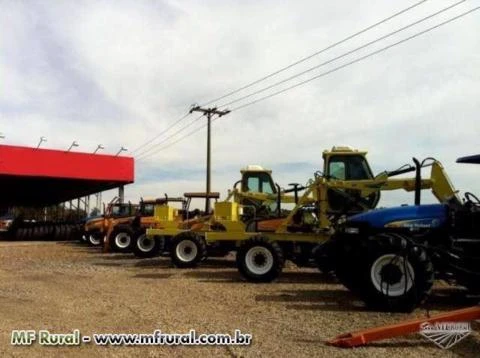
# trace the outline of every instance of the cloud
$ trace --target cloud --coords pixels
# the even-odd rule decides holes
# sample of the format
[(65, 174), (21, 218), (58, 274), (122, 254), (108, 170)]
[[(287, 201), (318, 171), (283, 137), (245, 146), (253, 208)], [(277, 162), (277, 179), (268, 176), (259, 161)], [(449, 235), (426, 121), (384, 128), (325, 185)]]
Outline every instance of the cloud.
[[(53, 5), (7, 1), (3, 3), (0, 18), (0, 124), (9, 144), (36, 145), (41, 134), (48, 138), (47, 147), (66, 148), (75, 139), (81, 144), (78, 150), (93, 151), (99, 143), (105, 144), (107, 152), (114, 153), (123, 145), (133, 150), (182, 116), (192, 103), (202, 103), (248, 83), (328, 45), (413, 3), (394, 4), (387, 2), (363, 3), (351, 1), (328, 3), (313, 1), (133, 1), (70, 1)], [(479, 131), (480, 60), (479, 17), (477, 13), (364, 61), (257, 104), (232, 113), (214, 122), (212, 129), (213, 187), (224, 193), (239, 177), (239, 169), (248, 164), (260, 164), (273, 169), (277, 181), (284, 187), (290, 182), (306, 182), (322, 165), (322, 151), (335, 145), (347, 144), (369, 151), (369, 159), (375, 172), (398, 167), (414, 157), (434, 156), (442, 160), (457, 187), (480, 193), (475, 170), (454, 164), (455, 157), (479, 152), (475, 145)], [(206, 145), (205, 128), (186, 139), (137, 163), (137, 182), (126, 189), (130, 199), (203, 189)], [(279, 75), (232, 97), (237, 98), (330, 59), (453, 3), (426, 2), (408, 13)], [(466, 2), (452, 11), (334, 63), (302, 76), (301, 80), (334, 68), (468, 9), (472, 6)], [(389, 193), (381, 203), (391, 205), (409, 200), (411, 196)], [(253, 97), (228, 107), (233, 108), (258, 97)], [(203, 117), (192, 128), (206, 122)], [(168, 145), (177, 135), (157, 148)], [(227, 103), (230, 98), (212, 104)]]

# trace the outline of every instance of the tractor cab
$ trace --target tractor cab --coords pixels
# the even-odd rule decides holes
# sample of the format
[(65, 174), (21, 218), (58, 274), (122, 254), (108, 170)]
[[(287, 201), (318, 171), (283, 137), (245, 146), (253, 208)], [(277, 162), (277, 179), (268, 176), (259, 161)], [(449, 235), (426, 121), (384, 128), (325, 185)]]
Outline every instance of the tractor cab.
[[(464, 204), (468, 207), (473, 211), (476, 212), (480, 212), (480, 200), (477, 196), (470, 192), (466, 192), (464, 195)], [(458, 163), (479, 164), (480, 164), (480, 155), (472, 155), (474, 156), (469, 156), (458, 158), (456, 162)]]
[(264, 168), (258, 165), (248, 165), (247, 167), (241, 170), (242, 177), (241, 182), (241, 188), (242, 192), (251, 192), (272, 194), (276, 194), (277, 190), (271, 175), (272, 171)]
[(134, 216), (138, 206), (130, 203), (114, 203), (107, 208), (105, 215), (107, 217), (111, 217), (115, 218), (120, 217)]
[(142, 217), (149, 217), (154, 215), (155, 203), (156, 205), (157, 200), (144, 200), (142, 199), (139, 204), (138, 210), (137, 214)]
[[(323, 151), (324, 168), (323, 173), (327, 180), (355, 181), (362, 180), (368, 180), (374, 178), (372, 171), (366, 158), (367, 151), (359, 151), (347, 146), (337, 146), (328, 151)], [(329, 211), (336, 214), (341, 213), (347, 214), (365, 211), (365, 207), (371, 209), (375, 207), (380, 199), (380, 191), (373, 193), (366, 198), (361, 198), (359, 190), (347, 189), (328, 189), (327, 195), (329, 206)]]
[[(467, 238), (471, 238), (469, 239), (475, 242), (476, 250), (480, 255), (480, 199), (474, 194), (470, 192), (465, 192), (464, 195), (463, 204), (461, 208), (457, 207), (451, 207), (452, 217), (452, 225), (456, 235), (465, 238), (463, 241), (468, 240)], [(456, 162), (459, 163), (476, 164), (480, 164), (480, 155), (472, 155), (474, 156), (469, 156), (458, 158)]]
[[(238, 204), (244, 206), (244, 217), (267, 217), (271, 215), (271, 213), (277, 211), (277, 203), (278, 189), (272, 177), (272, 171), (259, 165), (247, 165), (245, 168), (241, 169), (241, 180), (234, 184), (234, 188), (237, 188), (240, 184), (240, 191), (243, 193), (248, 193), (248, 195), (243, 195), (238, 198)], [(270, 200), (266, 204), (264, 194), (271, 196)]]

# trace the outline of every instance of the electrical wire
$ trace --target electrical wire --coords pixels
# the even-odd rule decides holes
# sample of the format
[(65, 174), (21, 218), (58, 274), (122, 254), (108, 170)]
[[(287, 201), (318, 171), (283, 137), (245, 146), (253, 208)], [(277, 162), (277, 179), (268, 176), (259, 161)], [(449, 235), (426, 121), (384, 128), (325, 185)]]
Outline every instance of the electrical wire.
[(166, 149), (191, 136), (197, 133), (199, 133), (199, 131), (207, 126), (207, 123), (203, 123), (202, 125), (189, 132), (175, 141), (168, 144), (147, 155), (143, 157), (138, 159), (138, 160), (143, 161), (149, 157), (150, 157)]
[(203, 117), (203, 114), (194, 119), (184, 126), (175, 132), (168, 136), (158, 143), (156, 144), (152, 147), (144, 151), (137, 155), (137, 159), (141, 159), (142, 157), (146, 155), (154, 149), (161, 144), (165, 143), (168, 140), (190, 127), (195, 123), (201, 118)]
[(188, 116), (190, 115), (190, 112), (188, 112), (183, 116), (181, 117), (168, 127), (164, 130), (149, 140), (145, 142), (141, 145), (136, 148), (136, 149), (132, 151), (132, 155), (133, 154), (143, 148), (149, 144), (153, 142), (161, 136), (166, 133), (172, 128), (182, 121)]
[[(303, 85), (319, 78), (323, 77), (359, 62), (360, 62), (380, 53), (384, 52), (392, 48), (425, 34), (463, 17), (464, 17), (480, 9), (480, 6), (472, 9), (419, 32), (413, 35), (407, 37), (394, 43), (372, 52), (325, 72), (291, 86), (255, 100), (231, 109), (231, 112), (239, 110), (288, 91)], [(149, 154), (142, 158), (142, 160), (161, 151), (187, 138), (196, 133), (207, 125), (206, 123), (164, 147), (160, 148), (154, 152)], [(212, 119), (212, 123), (218, 119), (219, 117)]]
[(465, 16), (478, 10), (480, 7), (477, 7), (470, 10), (424, 30), (387, 46), (351, 61), (315, 76), (309, 79), (300, 82), (296, 84), (263, 97), (231, 109), (230, 112), (236, 111), (252, 105), (280, 94), (288, 91), (317, 79), (323, 77), (371, 57), (413, 39), (429, 32)]
[[(363, 29), (314, 53), (308, 56), (302, 58), (289, 65), (284, 67), (265, 76), (226, 94), (204, 103), (201, 107), (206, 106), (212, 103), (231, 96), (243, 90), (251, 87), (287, 70), (308, 60), (316, 56), (350, 40), (376, 27), (415, 8), (429, 0), (422, 0), (385, 18)], [(186, 118), (191, 113), (189, 112), (164, 130), (132, 151), (132, 155), (141, 149), (155, 141)], [(241, 100), (265, 91), (273, 87), (269, 87), (232, 102), (235, 103)], [(154, 145), (152, 148), (157, 146), (163, 142)], [(136, 155), (141, 156), (143, 153)], [(230, 104), (230, 103), (223, 105), (225, 106)]]
[(454, 4), (444, 8), (432, 14), (422, 18), (401, 28), (391, 32), (354, 49), (344, 53), (334, 58), (319, 64), (275, 83), (262, 89), (260, 89), (251, 93), (241, 97), (233, 100), (218, 107), (225, 107), (269, 90), (303, 75), (336, 61), (361, 50), (366, 48), (371, 45), (381, 41), (425, 21), (430, 19), (443, 13), (467, 1), (468, 0), (462, 0)]
[(287, 70), (312, 58), (331, 49), (352, 39), (378, 26), (415, 8), (429, 0), (422, 0), (402, 10), (359, 31), (347, 37), (324, 48), (312, 54), (302, 58), (296, 61), (291, 64), (269, 74), (259, 79), (245, 85), (237, 89), (227, 93), (226, 94), (209, 101), (202, 104), (201, 107), (207, 106), (213, 103), (231, 96), (245, 89), (249, 88), (270, 78)]

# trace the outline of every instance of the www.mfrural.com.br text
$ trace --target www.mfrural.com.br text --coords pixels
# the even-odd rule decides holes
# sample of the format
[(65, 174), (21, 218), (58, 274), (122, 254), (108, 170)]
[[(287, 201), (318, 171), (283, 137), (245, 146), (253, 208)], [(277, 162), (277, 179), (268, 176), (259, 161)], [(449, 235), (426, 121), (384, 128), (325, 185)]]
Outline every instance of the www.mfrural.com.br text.
[(151, 333), (94, 333), (90, 335), (82, 335), (80, 330), (76, 329), (68, 333), (54, 333), (47, 330), (14, 330), (11, 334), (11, 344), (17, 346), (28, 346), (36, 344), (43, 346), (79, 346), (83, 344), (94, 344), (100, 346), (198, 346), (247, 346), (251, 344), (252, 340), (252, 335), (243, 333), (239, 330), (235, 330), (233, 334), (223, 333), (217, 333), (201, 334), (192, 329), (186, 333), (164, 333), (160, 330), (156, 330)]

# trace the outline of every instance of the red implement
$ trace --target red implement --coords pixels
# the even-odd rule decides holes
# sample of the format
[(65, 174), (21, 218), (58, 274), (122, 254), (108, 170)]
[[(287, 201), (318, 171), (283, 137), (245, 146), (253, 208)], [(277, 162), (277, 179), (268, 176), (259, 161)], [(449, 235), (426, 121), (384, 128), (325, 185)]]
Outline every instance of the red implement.
[(339, 347), (347, 348), (365, 345), (371, 342), (392, 338), (418, 332), (425, 323), (447, 322), (472, 321), (480, 319), (480, 306), (475, 306), (473, 307), (447, 312), (427, 318), (416, 319), (382, 327), (378, 327), (341, 335), (332, 340), (328, 341), (327, 344)]

